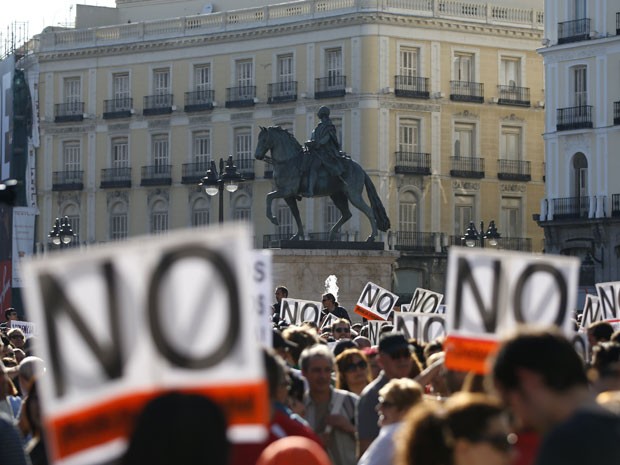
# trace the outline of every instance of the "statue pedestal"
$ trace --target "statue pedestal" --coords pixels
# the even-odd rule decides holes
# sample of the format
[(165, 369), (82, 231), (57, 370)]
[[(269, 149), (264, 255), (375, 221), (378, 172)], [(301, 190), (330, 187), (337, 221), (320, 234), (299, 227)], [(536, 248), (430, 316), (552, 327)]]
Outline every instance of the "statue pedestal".
[[(361, 321), (361, 317), (355, 314), (353, 310), (364, 287), (370, 281), (386, 289), (391, 289), (393, 270), (400, 252), (383, 250), (383, 243), (362, 243), (356, 242), (330, 243), (322, 241), (287, 241), (300, 246), (294, 249), (283, 248), (271, 249), (273, 260), (273, 286), (284, 285), (289, 289), (289, 297), (306, 300), (320, 301), (325, 289), (325, 281), (331, 275), (337, 276), (338, 302), (348, 310), (353, 321)], [(369, 245), (374, 246), (381, 244), (381, 250), (342, 248), (327, 249), (327, 244)], [(300, 248), (311, 242), (315, 242), (314, 248)]]
[(272, 241), (269, 248), (294, 249), (298, 249), (303, 250), (310, 249), (314, 250), (318, 249), (333, 250), (378, 250), (380, 251), (385, 249), (385, 244), (382, 242), (360, 242), (338, 241), (297, 240), (281, 240), (277, 241)]

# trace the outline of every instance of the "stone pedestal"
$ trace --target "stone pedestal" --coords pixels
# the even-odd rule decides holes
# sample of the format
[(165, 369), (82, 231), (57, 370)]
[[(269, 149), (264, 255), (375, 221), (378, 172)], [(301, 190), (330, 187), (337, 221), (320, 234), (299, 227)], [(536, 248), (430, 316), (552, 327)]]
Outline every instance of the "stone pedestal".
[(348, 310), (351, 317), (355, 321), (361, 321), (361, 317), (352, 312), (365, 285), (370, 281), (390, 291), (392, 284), (392, 272), (400, 252), (395, 251), (375, 250), (339, 250), (317, 249), (271, 249), (273, 256), (273, 286), (284, 285), (289, 289), (289, 297), (306, 300), (319, 301), (325, 291), (325, 282), (330, 275), (336, 276), (337, 280), (339, 303)]

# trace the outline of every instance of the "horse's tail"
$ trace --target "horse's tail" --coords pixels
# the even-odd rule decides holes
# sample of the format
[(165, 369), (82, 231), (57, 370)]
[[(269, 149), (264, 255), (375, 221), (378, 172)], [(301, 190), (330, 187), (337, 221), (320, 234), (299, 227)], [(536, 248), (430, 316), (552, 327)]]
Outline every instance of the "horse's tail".
[(384, 232), (391, 228), (390, 222), (385, 209), (378, 195), (374, 185), (367, 173), (364, 173), (365, 177), (364, 181), (369, 201), (374, 214), (378, 229)]

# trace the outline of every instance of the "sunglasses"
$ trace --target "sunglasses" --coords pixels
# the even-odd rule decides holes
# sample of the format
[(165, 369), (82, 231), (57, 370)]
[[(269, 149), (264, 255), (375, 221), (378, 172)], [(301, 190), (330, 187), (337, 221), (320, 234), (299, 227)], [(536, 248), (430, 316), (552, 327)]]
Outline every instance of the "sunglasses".
[(362, 360), (356, 363), (352, 363), (346, 366), (344, 370), (346, 372), (352, 372), (357, 370), (358, 369), (362, 370), (366, 370), (368, 366), (367, 362), (366, 362)]
[(478, 436), (473, 438), (473, 442), (483, 442), (488, 444), (497, 450), (501, 452), (509, 452), (514, 446), (518, 442), (518, 438), (516, 434), (511, 433), (506, 435), (505, 434), (483, 435)]
[(402, 359), (403, 358), (407, 358), (411, 357), (411, 352), (407, 349), (401, 349), (389, 354), (390, 358), (394, 360)]
[(337, 327), (333, 330), (337, 333), (350, 332), (350, 328), (342, 327)]
[(8, 338), (10, 339), (24, 339), (24, 336), (20, 335), (13, 335)]

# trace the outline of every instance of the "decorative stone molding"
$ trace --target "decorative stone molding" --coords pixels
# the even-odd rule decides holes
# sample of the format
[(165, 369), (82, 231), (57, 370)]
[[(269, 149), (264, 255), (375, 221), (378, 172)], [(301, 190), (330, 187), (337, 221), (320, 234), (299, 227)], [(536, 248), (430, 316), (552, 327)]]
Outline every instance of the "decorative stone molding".
[(208, 124), (212, 122), (212, 119), (210, 115), (206, 116), (194, 116), (189, 118), (189, 124), (192, 125)]
[(380, 108), (388, 109), (409, 111), (428, 112), (439, 112), (442, 106), (438, 105), (428, 104), (423, 104), (407, 103), (387, 100), (380, 102)]
[(156, 129), (169, 128), (170, 126), (170, 120), (171, 119), (167, 118), (165, 119), (161, 119), (149, 120), (148, 123), (148, 128), (151, 129)]
[(59, 192), (57, 199), (59, 210), (67, 203), (75, 203), (81, 209), (81, 194), (78, 192)]
[(232, 121), (245, 120), (251, 120), (255, 117), (254, 116), (253, 112), (242, 112), (238, 113), (232, 113), (230, 117)]
[(476, 182), (465, 181), (457, 180), (453, 180), (452, 185), (453, 189), (455, 190), (460, 189), (468, 191), (479, 191), (480, 189), (480, 183)]
[(107, 205), (108, 209), (110, 209), (113, 203), (120, 201), (127, 205), (129, 204), (129, 197), (128, 192), (122, 191), (113, 191), (107, 193), (106, 197)]
[(115, 124), (109, 124), (108, 127), (108, 131), (113, 132), (129, 131), (130, 129), (130, 124), (128, 123), (117, 123)]
[(465, 110), (459, 113), (455, 113), (452, 115), (456, 118), (463, 119), (477, 120), (479, 119), (479, 115), (468, 110)]
[(409, 187), (414, 187), (422, 191), (424, 190), (424, 175), (407, 175), (405, 179), (404, 175), (397, 175), (396, 177), (398, 192)]
[(288, 116), (295, 115), (295, 109), (294, 107), (292, 108), (275, 109), (271, 112), (273, 117), (284, 116)]
[(503, 192), (520, 192), (522, 193), (526, 191), (526, 185), (522, 184), (506, 184), (500, 183), (500, 191)]
[(499, 119), (502, 121), (507, 122), (522, 122), (526, 121), (522, 118), (517, 117), (514, 113), (507, 116), (505, 116)]
[(564, 144), (565, 152), (571, 155), (580, 152), (587, 154), (591, 153), (591, 141), (589, 136), (585, 134), (577, 134), (575, 135), (569, 135), (565, 136), (564, 140)]
[(163, 189), (159, 188), (157, 189), (153, 189), (148, 191), (147, 198), (147, 204), (151, 206), (152, 202), (159, 198), (165, 200), (168, 204), (170, 196), (169, 191), (168, 189)]
[(82, 134), (96, 130), (95, 129), (95, 125), (90, 124), (88, 125), (62, 127), (61, 127), (49, 124), (41, 128), (44, 134), (53, 134), (57, 135), (68, 134)]

